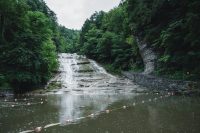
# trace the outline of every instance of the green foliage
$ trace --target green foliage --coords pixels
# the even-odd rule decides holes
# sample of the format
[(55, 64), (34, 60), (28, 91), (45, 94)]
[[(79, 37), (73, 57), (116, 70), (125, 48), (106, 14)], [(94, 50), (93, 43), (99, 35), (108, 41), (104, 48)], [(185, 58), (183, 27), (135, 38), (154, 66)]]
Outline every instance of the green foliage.
[(126, 9), (128, 13), (129, 18), (129, 22), (134, 36), (138, 36), (143, 39), (158, 53), (159, 57), (158, 71), (162, 70), (166, 72), (171, 71), (171, 73), (183, 73), (189, 72), (194, 75), (199, 79), (200, 63), (200, 53), (199, 55), (200, 47), (200, 37), (199, 39), (200, 33), (200, 1), (198, 0), (152, 0), (154, 1), (146, 0), (128, 0), (124, 2), (128, 5)]
[(120, 70), (126, 70), (131, 69), (132, 65), (136, 65), (140, 64), (141, 60), (140, 54), (138, 54), (139, 49), (138, 48), (136, 43), (133, 37), (131, 36), (130, 29), (128, 26), (128, 19), (127, 14), (125, 10), (125, 5), (122, 4), (118, 7), (113, 9), (107, 13), (100, 11), (102, 12), (96, 12), (92, 15), (90, 19), (86, 20), (85, 23), (82, 28), (80, 35), (80, 48), (79, 50), (81, 54), (85, 54), (86, 55), (90, 58), (94, 59), (108, 67), (111, 71), (114, 67), (117, 71)]
[(63, 85), (59, 82), (51, 82), (47, 87), (48, 92), (50, 90), (60, 89), (62, 86)]
[(163, 55), (165, 56), (161, 56), (159, 59), (160, 62), (165, 63), (169, 61), (170, 57), (170, 55)]
[(74, 53), (76, 50), (78, 46), (77, 46), (78, 44), (77, 43), (79, 39), (79, 32), (78, 30), (74, 30), (68, 29), (63, 26), (58, 26), (57, 29), (56, 33), (54, 33), (54, 37), (53, 40), (55, 43), (57, 52), (65, 53), (64, 52), (70, 53)]
[(107, 72), (108, 72), (115, 75), (120, 75), (122, 70), (118, 68), (117, 68), (111, 64), (103, 64), (103, 66)]
[(118, 7), (111, 10), (107, 13), (103, 12), (96, 12), (90, 17), (92, 18), (86, 20), (82, 28), (80, 35), (80, 46), (79, 52), (104, 64), (109, 64), (117, 69), (126, 70), (131, 69), (135, 71), (139, 71), (143, 70), (143, 64), (135, 37), (140, 38), (146, 42), (158, 55), (157, 66), (157, 72), (163, 75), (173, 75), (173, 73), (179, 73), (173, 77), (182, 77), (177, 75), (183, 75), (188, 72), (191, 72), (189, 78), (195, 77), (199, 80), (200, 70), (200, 44), (199, 46), (200, 40), (199, 38), (200, 34), (200, 2), (197, 0), (129, 0), (123, 0)]
[(74, 53), (76, 50), (78, 46), (76, 45), (78, 45), (79, 37), (79, 32), (78, 30), (74, 30), (68, 29), (62, 26), (61, 28), (60, 26), (60, 31), (62, 38), (63, 36), (64, 41), (65, 45), (64, 43), (65, 49), (64, 47), (64, 52), (70, 53)]
[(2, 84), (5, 83), (5, 76), (1, 74), (0, 75), (0, 86), (4, 85)]
[(47, 75), (48, 73), (48, 76), (46, 82), (51, 76), (51, 72), (56, 71), (58, 67), (57, 58), (57, 56), (55, 52), (56, 50), (56, 48), (51, 39), (47, 40), (47, 41), (43, 43), (40, 53), (43, 58), (42, 59), (44, 63), (45, 64), (47, 65), (43, 66), (43, 69), (46, 70), (42, 72)]
[(35, 1), (24, 0), (12, 1), (3, 0), (0, 4), (2, 8), (0, 8), (1, 24), (0, 53), (0, 72), (2, 76), (0, 77), (1, 81), (1, 86), (7, 82), (17, 91), (25, 91), (33, 87), (41, 85), (46, 83), (58, 66), (55, 42), (53, 41), (54, 33), (55, 29), (57, 29), (55, 17), (53, 13), (46, 5), (42, 0), (40, 1), (35, 0)]

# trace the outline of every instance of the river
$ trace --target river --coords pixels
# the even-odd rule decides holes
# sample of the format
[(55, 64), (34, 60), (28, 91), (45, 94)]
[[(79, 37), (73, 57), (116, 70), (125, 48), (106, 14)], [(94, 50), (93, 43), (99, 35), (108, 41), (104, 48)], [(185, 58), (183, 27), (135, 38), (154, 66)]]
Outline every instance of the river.
[(0, 100), (0, 133), (14, 133), (26, 131), (31, 133), (34, 130), (40, 129), (44, 132), (49, 133), (200, 133), (200, 98), (198, 97), (174, 96), (173, 93), (154, 93), (148, 92), (148, 90), (134, 83), (130, 80), (125, 78), (112, 75), (106, 72), (98, 63), (83, 56), (80, 56), (76, 54), (64, 54), (59, 54), (60, 69), (59, 67), (60, 74), (53, 80), (62, 84), (60, 89), (51, 90), (47, 93), (43, 94), (12, 96)]

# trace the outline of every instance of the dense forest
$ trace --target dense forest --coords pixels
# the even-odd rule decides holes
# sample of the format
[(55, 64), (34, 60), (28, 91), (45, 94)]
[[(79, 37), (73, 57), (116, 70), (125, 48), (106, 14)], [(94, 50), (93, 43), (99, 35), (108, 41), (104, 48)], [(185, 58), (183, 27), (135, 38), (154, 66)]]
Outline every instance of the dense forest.
[(76, 41), (79, 35), (79, 31), (71, 30), (59, 25), (55, 14), (52, 10), (51, 11), (43, 0), (1, 0), (0, 3), (0, 87), (3, 86), (3, 88), (10, 87), (14, 88), (16, 91), (40, 86), (45, 84), (51, 77), (58, 67), (57, 54), (59, 52), (68, 52), (72, 47)]
[(157, 55), (155, 71), (151, 74), (166, 76), (169, 78), (179, 79), (196, 80), (200, 79), (200, 27), (200, 0), (122, 0), (119, 6), (106, 13), (107, 12), (95, 12), (90, 18), (85, 21), (80, 34), (80, 46), (79, 52), (86, 55), (90, 58), (92, 58), (105, 65), (109, 70), (113, 71), (117, 70), (119, 71), (124, 70), (143, 71), (145, 63), (141, 56), (141, 51), (139, 48), (140, 42), (145, 42), (149, 48)]
[(62, 52), (85, 54), (88, 58), (96, 60), (103, 65), (109, 70), (113, 72), (120, 72), (126, 70), (130, 70), (136, 72), (141, 72), (146, 69), (144, 56), (140, 43), (145, 43), (146, 49), (150, 49), (156, 55), (155, 62), (155, 70), (151, 74), (166, 76), (169, 78), (192, 80), (200, 80), (200, 0), (122, 0), (118, 7), (116, 7), (108, 12), (101, 11), (95, 13), (85, 21), (81, 31), (68, 29), (58, 24), (56, 16), (54, 12), (50, 10), (43, 0), (0, 0), (0, 86), (8, 87), (12, 87), (16, 90), (20, 88), (21, 90), (38, 86), (43, 85), (51, 78), (53, 74), (58, 68), (57, 53)]

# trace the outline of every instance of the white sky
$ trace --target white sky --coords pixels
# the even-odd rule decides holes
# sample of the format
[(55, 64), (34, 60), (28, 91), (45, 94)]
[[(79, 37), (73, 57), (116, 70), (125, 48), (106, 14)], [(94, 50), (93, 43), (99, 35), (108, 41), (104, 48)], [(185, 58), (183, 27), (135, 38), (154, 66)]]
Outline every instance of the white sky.
[(46, 2), (50, 9), (54, 11), (57, 15), (58, 20), (59, 24), (63, 25), (67, 28), (74, 29), (81, 29), (82, 26), (87, 18), (88, 18), (96, 11), (101, 11), (99, 10), (107, 11), (119, 5), (119, 4), (121, 0), (43, 0)]

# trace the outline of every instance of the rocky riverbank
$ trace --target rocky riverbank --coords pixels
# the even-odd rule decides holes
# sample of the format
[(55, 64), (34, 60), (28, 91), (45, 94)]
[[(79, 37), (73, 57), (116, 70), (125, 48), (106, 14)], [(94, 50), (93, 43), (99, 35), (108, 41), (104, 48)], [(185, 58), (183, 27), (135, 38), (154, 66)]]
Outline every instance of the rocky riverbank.
[(122, 72), (123, 75), (128, 78), (132, 80), (136, 83), (140, 85), (148, 88), (153, 90), (164, 91), (172, 91), (176, 93), (174, 94), (181, 95), (199, 95), (200, 97), (200, 83), (198, 82), (190, 81), (176, 80), (172, 80), (164, 78), (151, 75), (144, 74), (142, 73), (126, 72)]

